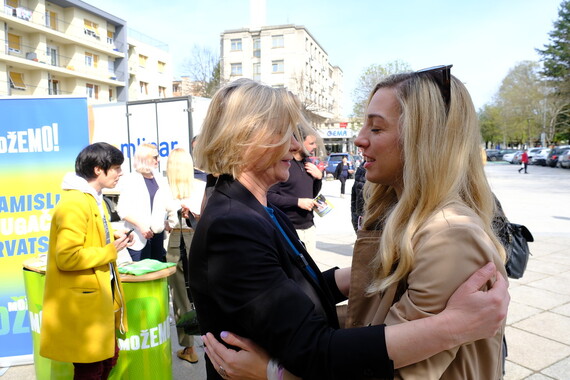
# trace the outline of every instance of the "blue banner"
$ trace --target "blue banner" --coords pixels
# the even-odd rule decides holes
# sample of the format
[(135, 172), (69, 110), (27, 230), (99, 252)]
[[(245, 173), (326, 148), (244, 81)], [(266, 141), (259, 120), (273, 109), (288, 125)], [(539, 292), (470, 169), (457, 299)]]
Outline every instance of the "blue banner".
[(82, 148), (89, 144), (89, 136), (87, 102), (85, 98), (14, 98), (0, 98), (0, 112), (2, 119), (0, 126), (0, 173), (2, 185), (0, 189), (0, 367), (32, 362), (32, 346), (30, 321), (22, 271), (22, 261), (47, 253), (51, 215), (61, 193), (61, 183), (64, 173), (74, 170), (75, 158)]

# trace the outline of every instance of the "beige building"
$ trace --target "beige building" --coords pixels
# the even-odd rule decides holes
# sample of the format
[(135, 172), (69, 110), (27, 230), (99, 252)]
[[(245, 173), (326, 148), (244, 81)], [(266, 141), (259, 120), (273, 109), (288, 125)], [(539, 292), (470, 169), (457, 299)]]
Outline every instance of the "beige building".
[(0, 96), (28, 96), (41, 97), (53, 95), (86, 96), (91, 103), (123, 102), (172, 96), (172, 80), (173, 76), (172, 61), (167, 45), (127, 28), (125, 21), (79, 0), (0, 0), (0, 40), (5, 47), (0, 52)]
[(221, 54), (222, 78), (226, 81), (232, 81), (242, 77), (250, 78), (275, 87), (285, 87), (299, 96), (313, 120), (317, 124), (339, 120), (342, 114), (341, 106), (343, 94), (342, 87), (343, 73), (339, 67), (331, 64), (326, 52), (305, 27), (293, 25), (281, 25), (248, 29), (228, 30), (221, 34)]
[(0, 39), (5, 47), (0, 52), (0, 96), (35, 96), (64, 95), (87, 96), (91, 102), (127, 101), (125, 85), (127, 79), (126, 44), (126, 22), (81, 1), (73, 0), (4, 0), (0, 6)]
[(128, 51), (128, 68), (129, 73), (128, 96), (128, 101), (152, 99), (171, 97), (173, 94), (173, 71), (171, 54), (169, 52), (168, 45), (129, 28), (127, 40), (129, 48)]

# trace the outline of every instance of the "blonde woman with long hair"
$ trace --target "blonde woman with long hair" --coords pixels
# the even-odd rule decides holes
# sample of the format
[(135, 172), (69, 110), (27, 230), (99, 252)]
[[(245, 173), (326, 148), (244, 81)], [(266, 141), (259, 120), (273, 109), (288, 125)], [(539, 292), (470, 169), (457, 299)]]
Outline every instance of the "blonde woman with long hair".
[[(178, 148), (171, 151), (168, 157), (166, 172), (173, 198), (170, 221), (166, 228), (170, 232), (166, 257), (168, 262), (177, 263), (177, 272), (168, 278), (169, 285), (171, 286), (174, 312), (176, 321), (193, 307), (186, 287), (187, 265), (190, 245), (195, 231), (186, 221), (182, 214), (182, 209), (189, 209), (194, 218), (198, 218), (199, 211), (204, 191), (204, 181), (194, 180), (194, 166), (192, 156), (183, 148)], [(183, 348), (177, 351), (177, 356), (181, 359), (195, 364), (198, 360), (198, 356), (194, 348), (194, 337), (186, 334), (183, 328), (177, 328), (178, 341)], [(182, 257), (182, 246), (186, 257)]]
[[(354, 326), (385, 323), (389, 326), (436, 315), (444, 310), (451, 295), (477, 268), (489, 261), (494, 262), (500, 276), (507, 277), (504, 267), (505, 252), (491, 226), (494, 213), (494, 199), (485, 175), (479, 145), (481, 141), (476, 113), (468, 92), (462, 82), (450, 75), (450, 65), (413, 73), (399, 74), (386, 78), (375, 87), (369, 99), (365, 123), (354, 143), (364, 152), (367, 184), (365, 188), (366, 201), (363, 230), (359, 232), (354, 251), (347, 325)], [(396, 378), (447, 379), (502, 379), (502, 348), (503, 326), (495, 336), (453, 347), (418, 363), (401, 368), (396, 373)], [(489, 280), (484, 289), (491, 287), (493, 282)]]

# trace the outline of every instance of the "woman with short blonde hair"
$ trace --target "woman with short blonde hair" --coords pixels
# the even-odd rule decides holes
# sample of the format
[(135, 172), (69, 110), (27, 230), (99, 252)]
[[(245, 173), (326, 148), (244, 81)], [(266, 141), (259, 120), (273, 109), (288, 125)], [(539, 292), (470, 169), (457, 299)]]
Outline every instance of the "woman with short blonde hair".
[(229, 174), (238, 179), (247, 166), (260, 162), (259, 158), (269, 154), (263, 166), (257, 168), (261, 170), (265, 169), (274, 161), (283, 155), (291, 135), (295, 136), (300, 142), (299, 124), (308, 124), (301, 110), (299, 100), (285, 88), (272, 88), (247, 79), (238, 79), (219, 90), (212, 99), (195, 150), (196, 166), (207, 172), (217, 175)]

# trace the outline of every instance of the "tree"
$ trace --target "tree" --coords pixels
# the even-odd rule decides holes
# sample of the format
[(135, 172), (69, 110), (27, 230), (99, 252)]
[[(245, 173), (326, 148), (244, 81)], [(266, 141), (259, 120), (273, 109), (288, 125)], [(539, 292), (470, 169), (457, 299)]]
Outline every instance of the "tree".
[(368, 98), (375, 85), (387, 76), (398, 73), (412, 71), (411, 66), (407, 63), (399, 60), (395, 60), (384, 64), (373, 64), (364, 69), (364, 70), (357, 82), (357, 85), (352, 95), (354, 104), (352, 117), (356, 119), (362, 120), (367, 104)]
[(544, 84), (541, 80), (539, 73), (540, 66), (537, 62), (529, 61), (522, 61), (512, 68), (502, 82), (496, 98), (497, 104), (500, 109), (501, 119), (501, 123), (503, 130), (503, 142), (508, 144), (519, 145), (528, 142), (533, 143), (540, 140), (544, 111), (542, 106), (546, 97)]
[(217, 54), (210, 48), (194, 45), (192, 49), (192, 55), (186, 62), (185, 66), (193, 83), (193, 92), (199, 96), (208, 97), (212, 97), (213, 95), (221, 85), (220, 66), (220, 60)]
[(544, 45), (544, 49), (536, 49), (542, 58), (543, 67), (542, 74), (551, 89), (548, 94), (548, 102), (545, 106), (545, 112), (547, 116), (545, 122), (545, 131), (548, 141), (566, 140), (570, 138), (570, 0), (563, 0), (560, 6), (558, 14), (558, 20), (554, 22), (554, 29), (549, 33), (550, 41), (548, 44)]
[[(495, 105), (485, 105), (479, 112), (479, 120), (482, 138), (485, 143), (485, 148), (491, 148), (495, 146), (493, 144), (504, 140), (503, 132), (501, 126), (501, 111), (499, 107)], [(491, 145), (487, 147), (487, 143), (491, 143)]]

